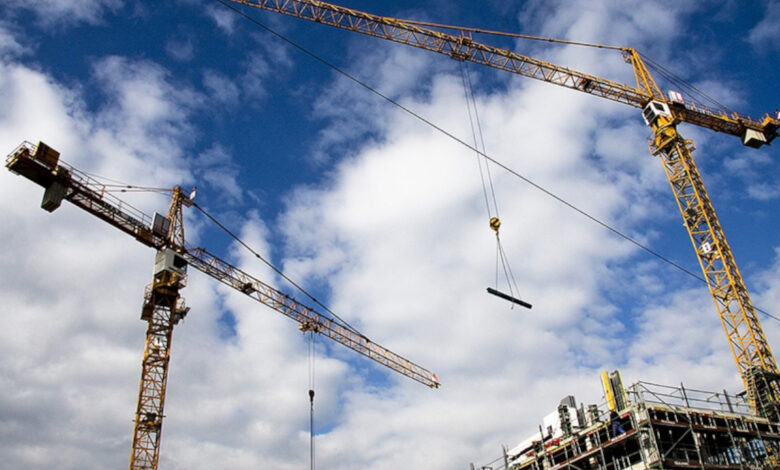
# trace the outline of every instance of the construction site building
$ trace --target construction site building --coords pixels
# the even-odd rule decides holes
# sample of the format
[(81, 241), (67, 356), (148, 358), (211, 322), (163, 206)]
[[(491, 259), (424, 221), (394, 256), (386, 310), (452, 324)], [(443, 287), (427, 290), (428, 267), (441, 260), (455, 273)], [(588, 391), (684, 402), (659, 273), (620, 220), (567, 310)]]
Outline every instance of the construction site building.
[(627, 389), (615, 389), (613, 398), (609, 386), (605, 386), (605, 405), (577, 406), (573, 396), (565, 397), (556, 411), (547, 416), (534, 434), (513, 448), (504, 450), (503, 456), (488, 464), (471, 468), (483, 470), (567, 470), (674, 469), (738, 470), (780, 469), (780, 424), (755, 415), (742, 393), (738, 396), (687, 389), (683, 385), (672, 387), (642, 382), (638, 382)]

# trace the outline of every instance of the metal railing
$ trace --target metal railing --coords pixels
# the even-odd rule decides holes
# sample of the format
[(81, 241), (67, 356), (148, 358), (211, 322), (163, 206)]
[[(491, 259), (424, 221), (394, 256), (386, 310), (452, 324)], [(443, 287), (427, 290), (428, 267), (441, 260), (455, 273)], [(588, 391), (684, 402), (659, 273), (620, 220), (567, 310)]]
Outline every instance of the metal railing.
[(725, 390), (721, 392), (715, 392), (686, 388), (681, 383), (678, 387), (662, 385), (641, 381), (632, 385), (626, 390), (631, 404), (637, 404), (641, 402), (663, 405), (672, 408), (687, 408), (745, 415), (754, 415), (745, 395), (730, 395)]

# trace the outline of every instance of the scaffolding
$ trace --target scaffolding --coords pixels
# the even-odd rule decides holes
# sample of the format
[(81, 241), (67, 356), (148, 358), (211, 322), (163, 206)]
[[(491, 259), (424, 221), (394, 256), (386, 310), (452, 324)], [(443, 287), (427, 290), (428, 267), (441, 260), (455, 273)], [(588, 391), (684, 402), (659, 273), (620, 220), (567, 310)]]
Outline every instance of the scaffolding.
[[(628, 405), (612, 416), (596, 405), (589, 405), (586, 414), (583, 406), (568, 413), (563, 401), (557, 413), (561, 418), (557, 429), (540, 427), (538, 438), (509, 450), (504, 449), (503, 456), (488, 464), (476, 468), (483, 470), (610, 470), (671, 469), (742, 470), (777, 469), (780, 461), (780, 424), (752, 414), (744, 394), (737, 396), (686, 389), (683, 385), (672, 387), (639, 381), (627, 389)], [(575, 416), (573, 426), (569, 416)], [(564, 400), (573, 402), (573, 396)]]

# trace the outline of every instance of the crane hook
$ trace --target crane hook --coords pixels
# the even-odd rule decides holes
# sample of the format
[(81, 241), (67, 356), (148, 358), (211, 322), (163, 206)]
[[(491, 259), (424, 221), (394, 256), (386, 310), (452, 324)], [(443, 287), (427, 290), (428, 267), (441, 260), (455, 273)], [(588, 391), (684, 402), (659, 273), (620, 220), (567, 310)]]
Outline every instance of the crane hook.
[(497, 217), (492, 217), (489, 222), (490, 228), (497, 233), (498, 233), (501, 222), (499, 218)]

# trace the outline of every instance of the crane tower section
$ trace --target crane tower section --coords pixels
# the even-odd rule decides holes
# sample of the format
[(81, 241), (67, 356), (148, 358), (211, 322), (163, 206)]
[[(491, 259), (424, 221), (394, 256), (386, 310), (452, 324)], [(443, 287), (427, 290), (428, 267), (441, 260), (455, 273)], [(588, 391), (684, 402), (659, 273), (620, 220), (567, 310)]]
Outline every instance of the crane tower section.
[(665, 104), (654, 100), (645, 108), (643, 115), (647, 123), (652, 127), (655, 136), (650, 145), (650, 152), (661, 159), (669, 182), (692, 243), (731, 349), (747, 391), (749, 400), (758, 414), (780, 423), (780, 386), (778, 369), (745, 284), (693, 158), (692, 153), (695, 149), (691, 141), (683, 139), (676, 130), (676, 124)]
[(146, 289), (142, 310), (141, 319), (147, 321), (147, 328), (137, 406), (134, 423), (134, 430), (129, 470), (156, 469), (158, 461), (171, 348), (171, 342), (174, 326), (185, 317), (188, 310), (180, 294), (180, 290), (186, 285), (186, 264), (181, 263), (182, 258), (171, 249), (165, 249), (157, 252), (153, 282)]
[[(180, 294), (180, 290), (186, 286), (187, 262), (178, 251), (170, 247), (158, 249), (155, 257), (153, 281), (145, 290), (141, 319), (147, 322), (146, 336), (131, 450), (129, 470), (155, 470), (158, 465), (160, 444), (171, 349), (171, 343), (174, 326), (185, 317), (189, 310)], [(155, 213), (155, 223), (152, 227), (152, 231), (165, 238), (171, 247), (183, 247), (184, 239), (182, 208), (186, 200), (180, 187), (175, 187), (166, 218)]]

